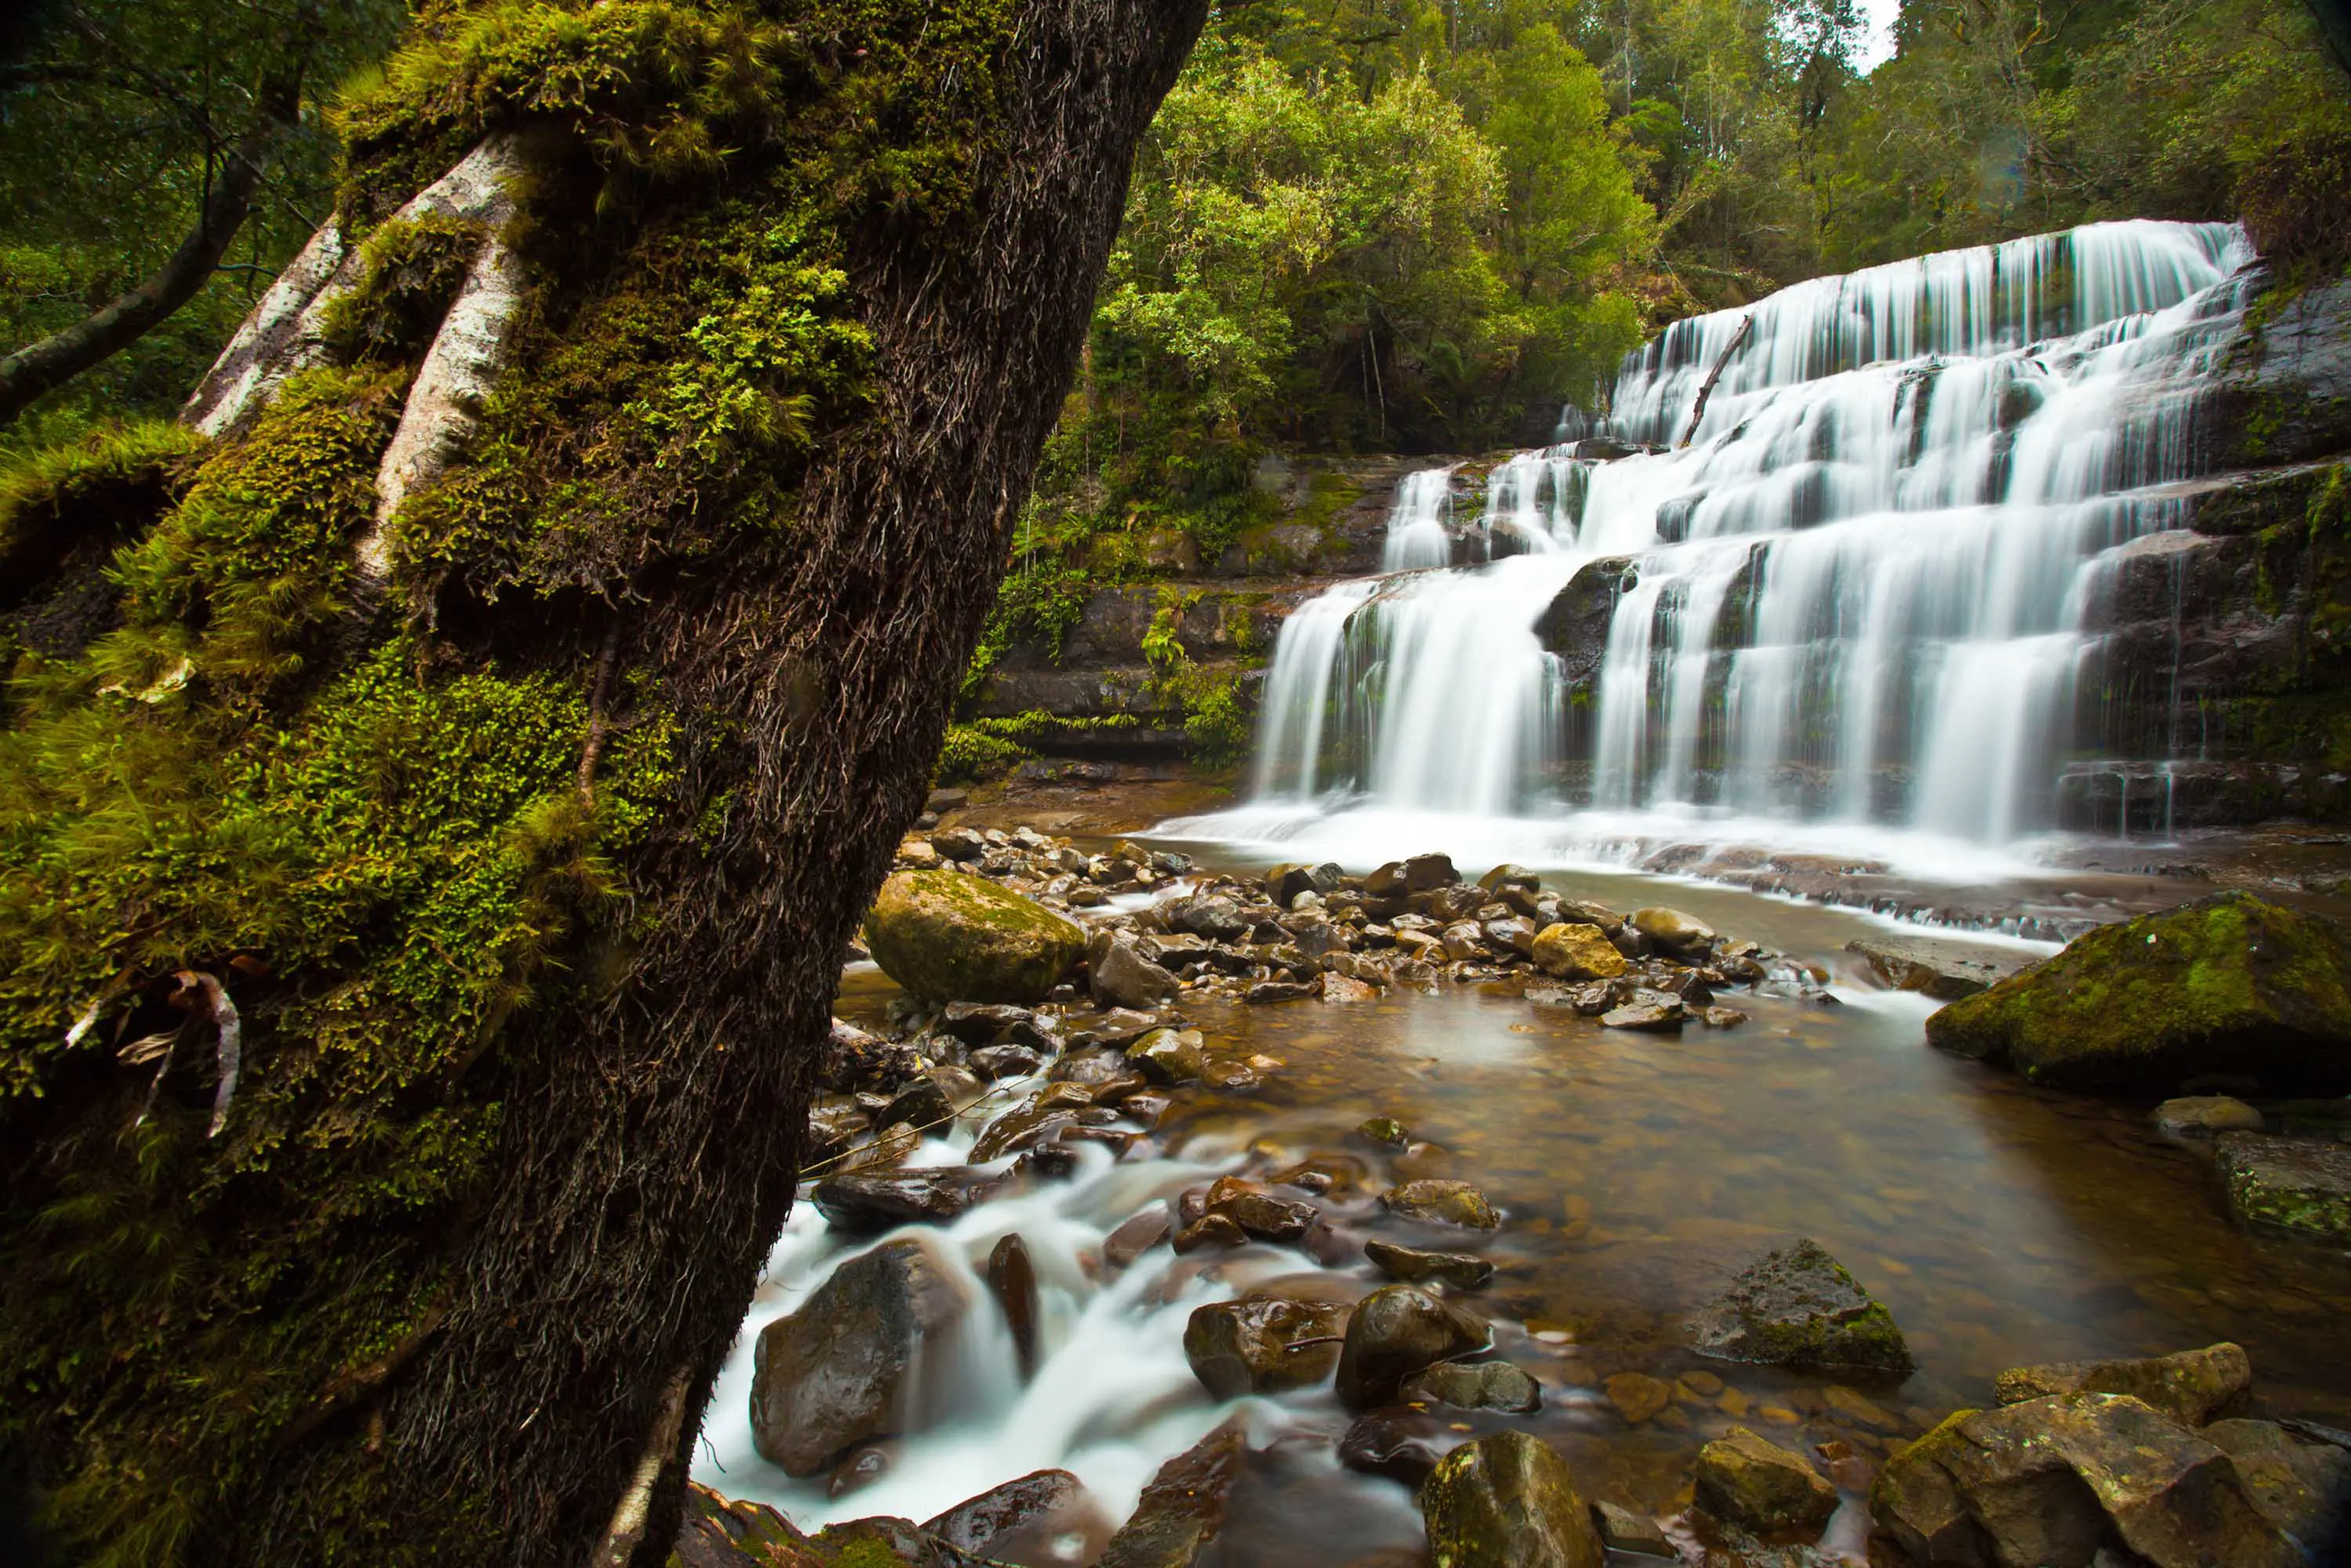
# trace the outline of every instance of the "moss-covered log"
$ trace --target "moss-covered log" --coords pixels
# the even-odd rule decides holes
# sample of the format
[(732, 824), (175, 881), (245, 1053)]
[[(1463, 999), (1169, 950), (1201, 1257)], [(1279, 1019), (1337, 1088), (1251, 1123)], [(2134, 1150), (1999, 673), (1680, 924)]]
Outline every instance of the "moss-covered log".
[[(427, 4), (401, 54), (343, 105), (349, 170), (332, 230), (268, 298), (190, 413), (207, 444), (142, 440), (153, 474), (126, 486), (120, 443), (0, 479), (0, 549), (38, 568), (0, 604), (0, 652), (13, 661), (0, 751), (0, 1462), (73, 1561), (121, 1563), (653, 1562), (665, 1552), (699, 1412), (787, 1207), (840, 955), (914, 814), (1119, 220), (1131, 152), (1200, 24), (1206, 0), (603, 0), (595, 4)], [(503, 204), (408, 204), (490, 145), (512, 154)]]

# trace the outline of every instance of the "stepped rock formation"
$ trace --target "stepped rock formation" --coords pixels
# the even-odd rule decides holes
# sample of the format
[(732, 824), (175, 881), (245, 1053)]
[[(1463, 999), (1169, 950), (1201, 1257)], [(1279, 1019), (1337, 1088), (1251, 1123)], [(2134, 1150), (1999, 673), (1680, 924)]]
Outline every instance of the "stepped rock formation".
[[(57, 1531), (78, 1549), (144, 1563), (655, 1563), (667, 1555), (699, 1413), (788, 1207), (841, 955), (913, 819), (1121, 217), (1131, 152), (1202, 24), (1206, 0), (1011, 0), (977, 6), (615, 0), (593, 7), (436, 5), (342, 113), (350, 165), (336, 217), (270, 294), (188, 412), (213, 441), (141, 495), (144, 514), (83, 509), (70, 475), (52, 498), (80, 540), (11, 587), (10, 643), (53, 660), (48, 696), (10, 709), (9, 844), (0, 867), (0, 1379), (10, 1390), (0, 1460), (46, 1489)], [(122, 760), (90, 775), (90, 743)]]

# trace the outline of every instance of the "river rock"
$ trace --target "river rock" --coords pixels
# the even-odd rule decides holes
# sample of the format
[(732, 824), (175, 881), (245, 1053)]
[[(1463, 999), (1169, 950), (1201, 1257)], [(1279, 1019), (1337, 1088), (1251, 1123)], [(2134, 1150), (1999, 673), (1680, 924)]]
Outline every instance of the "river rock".
[(1468, 1439), (1468, 1434), (1456, 1427), (1467, 1426), (1420, 1405), (1390, 1405), (1366, 1412), (1352, 1423), (1341, 1437), (1336, 1455), (1344, 1467), (1364, 1473), (1381, 1476), (1416, 1490), (1445, 1455)]
[(1435, 1179), (1408, 1181), (1383, 1195), (1382, 1203), (1391, 1212), (1410, 1219), (1471, 1229), (1492, 1230), (1499, 1228), (1502, 1218), (1480, 1190), (1467, 1182)]
[(1928, 1568), (2022, 1564), (2090, 1568), (2110, 1539), (2157, 1568), (2302, 1568), (2309, 1560), (2255, 1504), (2229, 1453), (2129, 1396), (2085, 1393), (2034, 1400), (1994, 1410), (1959, 1412), (1888, 1462), (1872, 1490), (1869, 1511), (1876, 1529)]
[(1688, 1011), (1680, 1000), (1652, 992), (1628, 1004), (1609, 1009), (1601, 1014), (1600, 1020), (1604, 1028), (1646, 1033), (1678, 1033), (1688, 1020)]
[(2211, 1137), (2226, 1132), (2262, 1130), (2266, 1124), (2262, 1113), (2244, 1102), (2227, 1095), (2181, 1097), (2167, 1100), (2158, 1106), (2152, 1118), (2159, 1133), (2177, 1138)]
[(680, 1527), (669, 1562), (680, 1568), (824, 1568), (823, 1560), (816, 1555), (805, 1536), (772, 1507), (745, 1500), (729, 1500), (695, 1481), (687, 1481)]
[(992, 1183), (968, 1167), (896, 1170), (889, 1173), (858, 1172), (831, 1176), (814, 1185), (810, 1199), (832, 1228), (852, 1236), (878, 1235), (904, 1224), (945, 1224), (960, 1217), (986, 1196)]
[(1548, 1445), (1529, 1434), (1512, 1431), (1479, 1438), (1452, 1450), (1437, 1466), (1423, 1487), (1420, 1498), (1433, 1568), (1602, 1568), (1605, 1553), (1589, 1511), (1565, 1463)]
[(1039, 1016), (1028, 1008), (1002, 1004), (955, 1002), (943, 1009), (931, 1026), (936, 1032), (952, 1036), (971, 1047), (986, 1046), (1006, 1038), (1014, 1028), (1034, 1030)]
[(963, 1294), (922, 1241), (911, 1239), (885, 1243), (838, 1268), (797, 1312), (769, 1322), (757, 1338), (749, 1413), (755, 1445), (761, 1456), (797, 1478), (825, 1473), (845, 1448), (893, 1430), (904, 1415), (898, 1403), (926, 1342), (951, 1332), (968, 1308)]
[(2351, 1145), (2335, 1140), (2237, 1131), (2220, 1135), (2214, 1146), (2232, 1211), (2249, 1227), (2296, 1238), (2339, 1244), (2351, 1243)]
[[(1108, 1532), (1103, 1514), (1077, 1477), (1065, 1469), (1042, 1469), (997, 1486), (931, 1519), (922, 1526), (924, 1532), (954, 1551), (992, 1562), (1057, 1563), (1072, 1561), (1072, 1554), (1057, 1549), (1065, 1537), (1099, 1545)], [(1090, 1552), (1073, 1557), (1083, 1562)]]
[(1570, 981), (1605, 980), (1625, 973), (1629, 965), (1597, 925), (1560, 923), (1546, 927), (1535, 936), (1531, 954), (1537, 967), (1549, 976)]
[(2033, 959), (2028, 952), (1985, 943), (1973, 943), (1936, 936), (1889, 934), (1848, 941), (1846, 950), (1863, 957), (1879, 980), (1891, 988), (1919, 993), (1938, 1000), (1951, 1001), (1980, 992), (2030, 966)]
[(1167, 923), (1175, 930), (1221, 943), (1233, 944), (1247, 940), (1253, 925), (1231, 899), (1209, 894), (1175, 901), (1165, 909)]
[(1238, 1421), (1228, 1422), (1189, 1450), (1165, 1462), (1144, 1491), (1134, 1513), (1113, 1537), (1094, 1568), (1190, 1568), (1221, 1532), (1229, 1511), (1233, 1488), (1243, 1468), (1247, 1449), (1243, 1428)]
[(974, 1071), (989, 1082), (1033, 1075), (1044, 1068), (1044, 1060), (1038, 1051), (1027, 1046), (1006, 1044), (982, 1047), (972, 1051), (967, 1062)]
[(987, 1260), (986, 1277), (987, 1286), (1004, 1316), (1014, 1343), (1020, 1374), (1025, 1380), (1033, 1371), (1037, 1361), (1039, 1320), (1040, 1315), (1039, 1287), (1032, 1261), (1021, 1238), (1016, 1231), (998, 1239)]
[(1131, 1265), (1144, 1254), (1169, 1239), (1174, 1228), (1173, 1218), (1165, 1204), (1155, 1204), (1124, 1220), (1104, 1239), (1104, 1259), (1112, 1267), (1123, 1269)]
[(1593, 1520), (1604, 1544), (1612, 1552), (1666, 1558), (1678, 1558), (1678, 1552), (1662, 1527), (1652, 1517), (1604, 1501), (1592, 1503)]
[(1197, 1080), (1202, 1074), (1204, 1037), (1197, 1031), (1157, 1028), (1128, 1045), (1125, 1057), (1156, 1082), (1170, 1085)]
[(1604, 1386), (1608, 1398), (1626, 1422), (1636, 1425), (1650, 1419), (1667, 1408), (1672, 1402), (1673, 1389), (1671, 1385), (1659, 1378), (1637, 1372), (1627, 1371), (1607, 1377)]
[(1286, 864), (1274, 867), (1265, 876), (1264, 884), (1269, 894), (1284, 908), (1290, 908), (1301, 894), (1311, 893), (1320, 895), (1336, 891), (1343, 880), (1344, 873), (1337, 864), (1327, 862), (1317, 866)]
[(1321, 995), (1322, 977), (1319, 976), (1310, 981), (1264, 980), (1252, 985), (1243, 996), (1244, 1003), (1259, 1005), (1309, 999)]
[(2007, 1061), (2031, 1080), (2064, 1087), (2173, 1093), (2199, 1077), (2250, 1080), (2271, 1091), (2337, 1095), (2351, 1090), (2351, 938), (2335, 923), (2234, 891), (2087, 933), (2053, 957), (1932, 1014), (1926, 1028), (1931, 1044), (1964, 1057)]
[(1416, 1374), (1400, 1386), (1401, 1399), (1442, 1404), (1464, 1409), (1483, 1409), (1522, 1414), (1539, 1410), (1541, 1403), (1540, 1385), (1522, 1369), (1506, 1361), (1474, 1363), (1443, 1363)]
[(2251, 1501), (2279, 1530), (2323, 1553), (2326, 1542), (2339, 1550), (2351, 1543), (2351, 1448), (2338, 1441), (2304, 1440), (2275, 1423), (2231, 1417), (2211, 1423), (2199, 1435), (2230, 1455)]
[(1692, 1318), (1691, 1341), (1700, 1354), (1724, 1360), (1830, 1370), (1853, 1369), (1906, 1375), (1913, 1364), (1902, 1334), (1888, 1312), (1817, 1243), (1804, 1238), (1788, 1249), (1772, 1250), (1748, 1266), (1721, 1296)]
[(1685, 957), (1702, 955), (1710, 949), (1717, 937), (1713, 930), (1692, 915), (1662, 905), (1638, 909), (1628, 918), (1630, 926), (1667, 953)]
[(884, 883), (864, 922), (865, 942), (883, 971), (913, 995), (926, 1001), (1040, 1002), (1084, 953), (1086, 938), (1080, 926), (1028, 898), (1008, 892), (981, 877), (945, 871), (912, 871), (894, 873)]
[(1331, 1302), (1301, 1301), (1269, 1294), (1201, 1306), (1190, 1315), (1184, 1337), (1185, 1354), (1196, 1375), (1213, 1398), (1224, 1400), (1252, 1393), (1270, 1394), (1315, 1385), (1332, 1374), (1339, 1359), (1339, 1337), (1348, 1312), (1344, 1306)]
[(1424, 1250), (1377, 1239), (1366, 1240), (1364, 1250), (1368, 1260), (1392, 1278), (1407, 1282), (1440, 1281), (1461, 1291), (1479, 1291), (1491, 1280), (1495, 1269), (1490, 1261), (1472, 1255)]
[(1798, 1533), (1809, 1538), (1817, 1535), (1838, 1506), (1837, 1490), (1803, 1458), (1762, 1438), (1746, 1427), (1734, 1426), (1723, 1437), (1706, 1444), (1699, 1451), (1696, 1472), (1696, 1505), (1718, 1520), (1762, 1535)]
[(1115, 1111), (1092, 1105), (1090, 1093), (1078, 1084), (1053, 1086), (1064, 1091), (1078, 1103), (1056, 1102), (1044, 1095), (1034, 1096), (995, 1118), (981, 1132), (967, 1157), (970, 1164), (982, 1165), (1055, 1140), (1066, 1129), (1078, 1126), (1105, 1127), (1118, 1119)]
[(1465, 1312), (1415, 1285), (1395, 1284), (1373, 1291), (1358, 1303), (1349, 1322), (1335, 1374), (1339, 1396), (1349, 1407), (1360, 1410), (1394, 1401), (1405, 1379), (1436, 1364), (1485, 1347), (1488, 1336), (1483, 1325)]
[(2250, 1394), (2252, 1370), (2245, 1352), (2234, 1343), (2227, 1343), (2159, 1357), (2060, 1363), (2015, 1368), (2000, 1373), (1994, 1380), (1995, 1396), (2002, 1406), (2064, 1394), (2093, 1393), (2133, 1396), (2181, 1426), (2198, 1427), (2242, 1409)]
[(1092, 998), (1097, 1006), (1133, 1009), (1147, 1008), (1174, 998), (1179, 988), (1176, 977), (1144, 955), (1132, 936), (1123, 931), (1098, 932), (1088, 948), (1088, 982)]

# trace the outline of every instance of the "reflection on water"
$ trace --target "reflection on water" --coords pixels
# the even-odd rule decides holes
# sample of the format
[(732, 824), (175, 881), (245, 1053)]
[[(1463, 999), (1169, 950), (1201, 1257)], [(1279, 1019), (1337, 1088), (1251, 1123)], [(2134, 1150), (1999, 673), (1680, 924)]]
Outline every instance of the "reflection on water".
[[(1047, 1339), (1062, 1348), (1015, 1408), (967, 1413), (959, 1436), (906, 1440), (897, 1483), (826, 1505), (820, 1482), (789, 1483), (746, 1455), (734, 1375), (712, 1417), (729, 1470), (705, 1479), (815, 1518), (893, 1511), (918, 1518), (1040, 1464), (1072, 1462), (1121, 1509), (1155, 1465), (1220, 1414), (1179, 1375), (1182, 1320), (1193, 1304), (1313, 1267), (1296, 1252), (1261, 1249), (1172, 1260), (1163, 1249), (1111, 1289), (1082, 1279), (1083, 1251), (1125, 1212), (1216, 1167), (1343, 1151), (1366, 1164), (1366, 1183), (1317, 1200), (1343, 1229), (1430, 1243), (1376, 1208), (1376, 1190), (1400, 1176), (1457, 1176), (1480, 1185), (1509, 1216), (1485, 1250), (1499, 1271), (1476, 1302), (1497, 1317), (1496, 1345), (1545, 1385), (1545, 1409), (1523, 1423), (1558, 1446), (1594, 1493), (1668, 1514), (1684, 1504), (1694, 1448), (1738, 1419), (1792, 1447), (1841, 1441), (1864, 1464), (1955, 1406), (1987, 1403), (1994, 1372), (2027, 1361), (2165, 1352), (2231, 1338), (2248, 1347), (2269, 1409), (2351, 1427), (2351, 1260), (2325, 1249), (2249, 1237), (2231, 1226), (2204, 1158), (2157, 1137), (2142, 1107), (2049, 1093), (1924, 1046), (1925, 1002), (1855, 985), (1843, 943), (1873, 926), (1848, 913), (1642, 878), (1564, 874), (1545, 884), (1620, 906), (1669, 900), (1729, 934), (1840, 969), (1840, 1007), (1740, 997), (1749, 1025), (1671, 1038), (1622, 1033), (1491, 986), (1349, 1006), (1186, 1004), (1207, 1036), (1285, 1062), (1254, 1095), (1184, 1092), (1157, 1133), (1171, 1159), (1117, 1167), (1115, 1197), (1019, 1197), (975, 1213), (956, 1232), (976, 1257), (1005, 1229), (1033, 1227), (1032, 1249), (1071, 1258)], [(1818, 1239), (1887, 1304), (1907, 1333), (1919, 1368), (1906, 1383), (1832, 1389), (1828, 1380), (1702, 1362), (1680, 1347), (1679, 1322), (1758, 1250), (1800, 1233)], [(1414, 1560), (1419, 1528), (1402, 1488), (1338, 1471), (1326, 1447), (1348, 1420), (1326, 1388), (1259, 1404), (1259, 1435), (1277, 1443), (1244, 1487), (1226, 1562), (1315, 1565)], [(1151, 1393), (1147, 1411), (1092, 1410), (1091, 1450), (1014, 1439), (1050, 1407), (1088, 1403), (1123, 1377)], [(1661, 1379), (1674, 1401), (1635, 1425), (1607, 1396), (1608, 1379), (1629, 1372)], [(1374, 1113), (1401, 1118), (1425, 1144), (1391, 1158), (1350, 1143), (1348, 1130)], [(831, 1246), (801, 1217), (778, 1250), (778, 1269), (804, 1288)], [(1360, 1262), (1319, 1287), (1357, 1293), (1380, 1281)], [(1831, 1542), (1858, 1546), (1859, 1508), (1846, 1508)], [(884, 983), (874, 977), (843, 1005), (877, 1011)], [(1352, 1498), (1344, 1531), (1328, 1529), (1334, 1493)], [(771, 1293), (751, 1319), (753, 1329), (792, 1304)], [(1461, 1415), (1462, 1427), (1486, 1430), (1506, 1418)]]

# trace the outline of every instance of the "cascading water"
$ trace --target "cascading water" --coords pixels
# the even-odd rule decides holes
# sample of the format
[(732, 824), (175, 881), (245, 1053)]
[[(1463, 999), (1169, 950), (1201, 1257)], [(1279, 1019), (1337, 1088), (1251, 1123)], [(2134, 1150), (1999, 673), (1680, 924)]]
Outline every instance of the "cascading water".
[[(2185, 520), (2179, 483), (2199, 475), (2199, 384), (2240, 324), (2249, 250), (2233, 227), (2141, 222), (2098, 225), (1802, 283), (1752, 307), (1681, 322), (1628, 359), (1614, 388), (1610, 459), (1586, 442), (1515, 456), (1489, 474), (1482, 510), (1463, 503), (1452, 468), (1411, 476), (1398, 496), (1383, 579), (1341, 585), (1302, 608), (1285, 629), (1266, 690), (1253, 807), (1228, 820), (1242, 834), (1285, 834), (1339, 806), (1568, 821), (1622, 836), (1647, 819), (1898, 826), (1916, 841), (1997, 847), (2055, 827), (2057, 779), (2075, 751), (2074, 680), (2095, 640), (2085, 627), (2114, 552)], [(1598, 607), (1581, 625), (1537, 632), (1587, 603)]]

